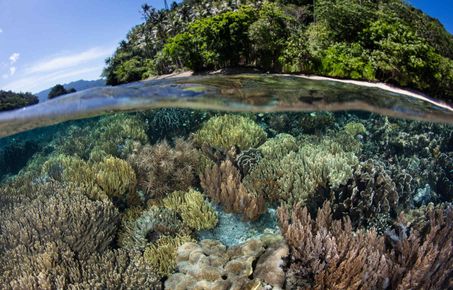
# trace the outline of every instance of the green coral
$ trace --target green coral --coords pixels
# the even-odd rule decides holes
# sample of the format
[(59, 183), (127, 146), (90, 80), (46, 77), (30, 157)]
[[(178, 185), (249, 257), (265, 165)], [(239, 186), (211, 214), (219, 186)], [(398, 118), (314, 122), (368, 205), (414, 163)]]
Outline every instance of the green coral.
[(205, 123), (201, 129), (194, 134), (194, 140), (199, 144), (207, 144), (210, 146), (220, 148), (226, 150), (230, 149), (233, 146), (238, 146), (242, 151), (253, 147), (257, 147), (266, 140), (266, 133), (259, 125), (252, 120), (246, 117), (238, 115), (224, 115), (211, 118)]
[(137, 182), (134, 170), (132, 168), (127, 162), (121, 159), (112, 156), (108, 156), (110, 157), (105, 158), (94, 166), (95, 176), (97, 184), (109, 197), (120, 197), (126, 195), (135, 193), (135, 187)]
[(58, 181), (66, 183), (69, 188), (80, 190), (92, 199), (100, 200), (113, 198), (133, 202), (138, 199), (135, 192), (136, 180), (135, 173), (130, 165), (125, 161), (112, 156), (107, 156), (99, 162), (87, 162), (76, 156), (71, 156), (60, 154), (49, 158), (43, 165), (42, 173)]
[(196, 241), (187, 235), (178, 235), (174, 237), (166, 236), (162, 237), (155, 243), (146, 248), (144, 252), (144, 257), (145, 261), (153, 267), (156, 273), (162, 276), (168, 276), (173, 273), (176, 267), (176, 259), (178, 247), (188, 242), (194, 242)]
[(316, 138), (306, 138), (301, 140), (301, 144), (297, 147), (289, 146), (278, 146), (277, 143), (286, 144), (293, 144), (287, 140), (292, 140), (290, 136), (280, 136), (269, 142), (265, 147), (272, 145), (271, 148), (275, 148), (278, 153), (268, 155), (259, 162), (243, 180), (243, 184), (248, 190), (257, 194), (265, 195), (267, 200), (276, 201), (285, 201), (291, 203), (299, 202), (300, 201), (304, 202), (320, 188), (336, 188), (341, 185), (345, 184), (352, 175), (354, 166), (359, 163), (354, 151), (343, 150), (347, 146), (341, 143), (334, 137), (326, 138), (321, 141), (316, 140)]
[(209, 229), (215, 227), (218, 221), (216, 213), (209, 203), (205, 200), (200, 192), (190, 188), (189, 192), (175, 191), (163, 200), (163, 203), (166, 208), (172, 209), (179, 213), (184, 223), (189, 227), (197, 231)]
[(353, 136), (357, 136), (357, 135), (366, 133), (366, 129), (364, 125), (362, 123), (358, 122), (348, 122), (344, 127), (344, 131)]

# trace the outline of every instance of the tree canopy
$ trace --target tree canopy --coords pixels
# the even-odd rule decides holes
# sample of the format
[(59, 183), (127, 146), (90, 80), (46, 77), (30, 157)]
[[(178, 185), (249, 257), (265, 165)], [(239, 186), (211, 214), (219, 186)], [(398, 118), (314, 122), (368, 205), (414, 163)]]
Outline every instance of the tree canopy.
[(8, 91), (0, 90), (0, 111), (4, 111), (16, 109), (31, 105), (36, 104), (39, 102), (38, 97), (29, 93), (17, 93), (10, 91)]
[(63, 86), (64, 85), (58, 84), (54, 86), (53, 86), (48, 94), (48, 99), (52, 99), (59, 96), (67, 94), (76, 92), (77, 91), (73, 88), (67, 89)]
[(171, 10), (157, 10), (148, 5), (142, 5), (142, 12), (145, 22), (132, 28), (125, 40), (121, 42), (114, 55), (108, 59), (104, 74), (108, 84), (114, 85), (143, 79), (153, 75), (169, 73), (178, 70), (190, 69), (196, 71), (236, 66), (252, 66), (269, 71), (289, 73), (312, 73), (341, 78), (349, 78), (374, 81), (382, 81), (419, 90), (440, 98), (453, 101), (453, 36), (445, 30), (441, 23), (401, 0), (264, 0), (185, 0), (178, 4), (173, 4)]

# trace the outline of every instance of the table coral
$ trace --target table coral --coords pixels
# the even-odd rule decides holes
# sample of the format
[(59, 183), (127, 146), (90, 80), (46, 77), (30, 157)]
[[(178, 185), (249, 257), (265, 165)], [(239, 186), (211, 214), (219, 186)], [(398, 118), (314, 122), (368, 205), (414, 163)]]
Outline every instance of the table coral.
[[(184, 244), (178, 248), (176, 260), (177, 264), (178, 273), (172, 274), (165, 283), (166, 289), (172, 289), (177, 290), (182, 289), (263, 289), (282, 289), (285, 276), (282, 266), (284, 265), (283, 259), (287, 256), (287, 251), (285, 243), (281, 241), (281, 237), (272, 237), (264, 236), (260, 239), (253, 239), (241, 244), (227, 249), (223, 244), (215, 240), (203, 240), (198, 243), (193, 242)], [(284, 250), (273, 251), (280, 248)]]
[(196, 143), (200, 145), (205, 144), (225, 150), (227, 150), (234, 146), (238, 146), (242, 151), (253, 147), (257, 147), (266, 140), (266, 133), (261, 127), (252, 120), (246, 117), (238, 115), (224, 115), (211, 118), (204, 124), (202, 128), (195, 133), (193, 137)]

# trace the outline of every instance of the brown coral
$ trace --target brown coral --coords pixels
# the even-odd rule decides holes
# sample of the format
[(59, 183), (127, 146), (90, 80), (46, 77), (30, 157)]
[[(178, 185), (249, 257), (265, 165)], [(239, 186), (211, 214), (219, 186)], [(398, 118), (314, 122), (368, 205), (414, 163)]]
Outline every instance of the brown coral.
[(130, 252), (122, 250), (108, 251), (101, 254), (95, 254), (84, 260), (79, 260), (76, 254), (69, 249), (63, 242), (49, 242), (48, 243), (31, 247), (20, 246), (8, 252), (1, 258), (0, 269), (2, 273), (0, 280), (1, 285), (7, 289), (37, 289), (41, 290), (64, 289), (162, 289), (161, 284), (157, 276), (153, 274), (151, 267), (146, 264), (140, 252)]
[(92, 201), (80, 193), (74, 192), (70, 194), (58, 192), (50, 197), (41, 197), (29, 203), (25, 203), (17, 206), (12, 210), (1, 215), (0, 232), (0, 248), (7, 250), (22, 245), (26, 247), (31, 247), (36, 243), (44, 244), (53, 241), (61, 241), (65, 243), (80, 257), (88, 257), (94, 253), (105, 251), (113, 239), (117, 226), (119, 213), (110, 201)]
[(390, 177), (385, 171), (383, 165), (373, 159), (360, 163), (354, 171), (353, 177), (349, 180), (347, 184), (334, 191), (332, 205), (335, 218), (350, 217), (354, 228), (361, 227), (370, 227), (374, 226), (380, 233), (384, 232), (387, 227), (391, 225), (391, 217), (395, 218), (398, 214), (398, 206), (399, 196), (395, 184)]
[(206, 169), (204, 173), (200, 175), (201, 184), (205, 192), (216, 202), (222, 204), (226, 212), (232, 212), (242, 214), (245, 220), (255, 220), (266, 210), (263, 196), (254, 195), (247, 191), (243, 184), (241, 182), (241, 176), (238, 169), (233, 165), (231, 161), (227, 160), (218, 165), (214, 165)]
[(378, 236), (374, 230), (353, 232), (351, 222), (348, 217), (341, 221), (332, 220), (330, 203), (326, 202), (318, 212), (316, 219), (312, 219), (309, 214), (307, 208), (302, 208), (299, 204), (294, 206), (290, 212), (287, 208), (279, 208), (278, 214), (282, 232), (290, 247), (291, 261), (288, 271), (287, 288), (342, 289), (376, 289), (380, 288), (403, 289), (446, 289), (452, 286), (453, 240), (453, 209), (450, 205), (431, 209), (427, 208), (426, 216), (425, 229), (422, 234), (414, 228), (410, 233), (404, 220), (400, 220), (396, 230), (387, 232), (386, 237)]
[(196, 180), (197, 168), (200, 161), (200, 153), (193, 147), (191, 143), (180, 139), (176, 139), (174, 148), (165, 141), (152, 146), (148, 145), (142, 147), (138, 153), (129, 156), (129, 161), (133, 166), (137, 173), (138, 183), (139, 187), (145, 192), (147, 198), (152, 198), (161, 197), (173, 191), (180, 190), (185, 191), (190, 187), (196, 185)]

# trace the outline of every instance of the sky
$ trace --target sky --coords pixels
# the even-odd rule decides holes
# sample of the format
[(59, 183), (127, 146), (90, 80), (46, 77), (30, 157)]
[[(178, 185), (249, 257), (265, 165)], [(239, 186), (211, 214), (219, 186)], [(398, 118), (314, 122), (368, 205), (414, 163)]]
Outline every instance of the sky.
[[(164, 0), (21, 0), (0, 0), (0, 89), (35, 93), (53, 86), (58, 83), (62, 84), (81, 79), (92, 80), (100, 77), (106, 58), (112, 55), (118, 43), (125, 38), (128, 31), (135, 25), (143, 21), (140, 11), (140, 6), (145, 2), (157, 8), (163, 8)], [(419, 8), (442, 22), (450, 33), (453, 33), (453, 0), (409, 0), (415, 7)]]

